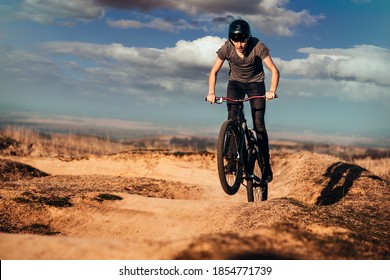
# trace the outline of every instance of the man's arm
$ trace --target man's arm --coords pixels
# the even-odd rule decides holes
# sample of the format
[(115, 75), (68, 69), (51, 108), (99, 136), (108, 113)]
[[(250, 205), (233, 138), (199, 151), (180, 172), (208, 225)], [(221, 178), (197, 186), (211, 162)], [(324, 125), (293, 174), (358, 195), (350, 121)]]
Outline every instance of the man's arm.
[(209, 76), (209, 90), (207, 98), (207, 101), (213, 103), (215, 102), (215, 87), (218, 73), (222, 66), (224, 62), (224, 61), (217, 57), (211, 70)]
[(278, 88), (280, 74), (278, 69), (274, 63), (270, 55), (268, 55), (263, 61), (271, 72), (272, 76), (271, 81), (270, 88), (266, 95), (267, 100), (275, 98), (276, 96), (277, 86)]

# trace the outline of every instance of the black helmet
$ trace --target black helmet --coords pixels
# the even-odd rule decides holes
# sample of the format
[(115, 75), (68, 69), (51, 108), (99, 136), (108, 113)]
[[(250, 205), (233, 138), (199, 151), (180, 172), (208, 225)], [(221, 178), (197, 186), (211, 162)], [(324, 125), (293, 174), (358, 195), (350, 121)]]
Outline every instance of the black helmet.
[(232, 22), (229, 27), (229, 39), (230, 39), (237, 42), (238, 41), (243, 41), (251, 36), (251, 32), (250, 25), (245, 21), (241, 19), (237, 19)]

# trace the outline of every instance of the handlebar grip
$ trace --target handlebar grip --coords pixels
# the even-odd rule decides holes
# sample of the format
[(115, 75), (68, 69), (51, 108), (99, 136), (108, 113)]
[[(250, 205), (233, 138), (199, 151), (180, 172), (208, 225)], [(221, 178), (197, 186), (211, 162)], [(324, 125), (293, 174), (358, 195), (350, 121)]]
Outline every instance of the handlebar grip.
[[(221, 97), (215, 97), (215, 102), (214, 103), (218, 104), (222, 104), (223, 102), (223, 98)], [(204, 96), (204, 101), (208, 101), (206, 96), (205, 98)]]

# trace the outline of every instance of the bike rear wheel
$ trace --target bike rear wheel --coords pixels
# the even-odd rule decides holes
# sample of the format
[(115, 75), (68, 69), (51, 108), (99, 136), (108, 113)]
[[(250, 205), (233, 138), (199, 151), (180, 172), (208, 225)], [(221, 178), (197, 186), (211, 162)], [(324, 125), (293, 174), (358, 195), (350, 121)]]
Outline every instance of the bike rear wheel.
[(224, 191), (229, 195), (234, 195), (239, 190), (242, 180), (242, 173), (243, 175), (242, 165), (241, 154), (239, 150), (239, 128), (234, 120), (226, 120), (222, 125), (219, 133), (217, 147), (217, 154), (218, 172), (221, 185)]
[[(249, 179), (248, 181), (247, 179), (247, 196), (248, 202), (255, 202), (264, 201), (268, 199), (268, 183), (264, 182), (258, 182), (253, 179)], [(259, 161), (258, 156), (255, 156), (255, 157), (251, 159), (250, 166), (251, 170), (253, 174), (256, 178), (262, 178), (262, 169), (259, 163)]]

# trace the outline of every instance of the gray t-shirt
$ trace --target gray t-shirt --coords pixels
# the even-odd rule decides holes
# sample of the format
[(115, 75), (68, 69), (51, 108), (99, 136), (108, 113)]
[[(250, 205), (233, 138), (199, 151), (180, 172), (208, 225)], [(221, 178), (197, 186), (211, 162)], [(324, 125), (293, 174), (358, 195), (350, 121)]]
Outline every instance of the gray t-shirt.
[(235, 81), (246, 82), (264, 82), (264, 73), (262, 61), (265, 58), (269, 55), (269, 48), (254, 37), (251, 37), (249, 40), (244, 52), (244, 57), (242, 58), (238, 55), (233, 44), (228, 40), (217, 52), (218, 57), (222, 60), (228, 60), (230, 68), (229, 75), (229, 80)]

